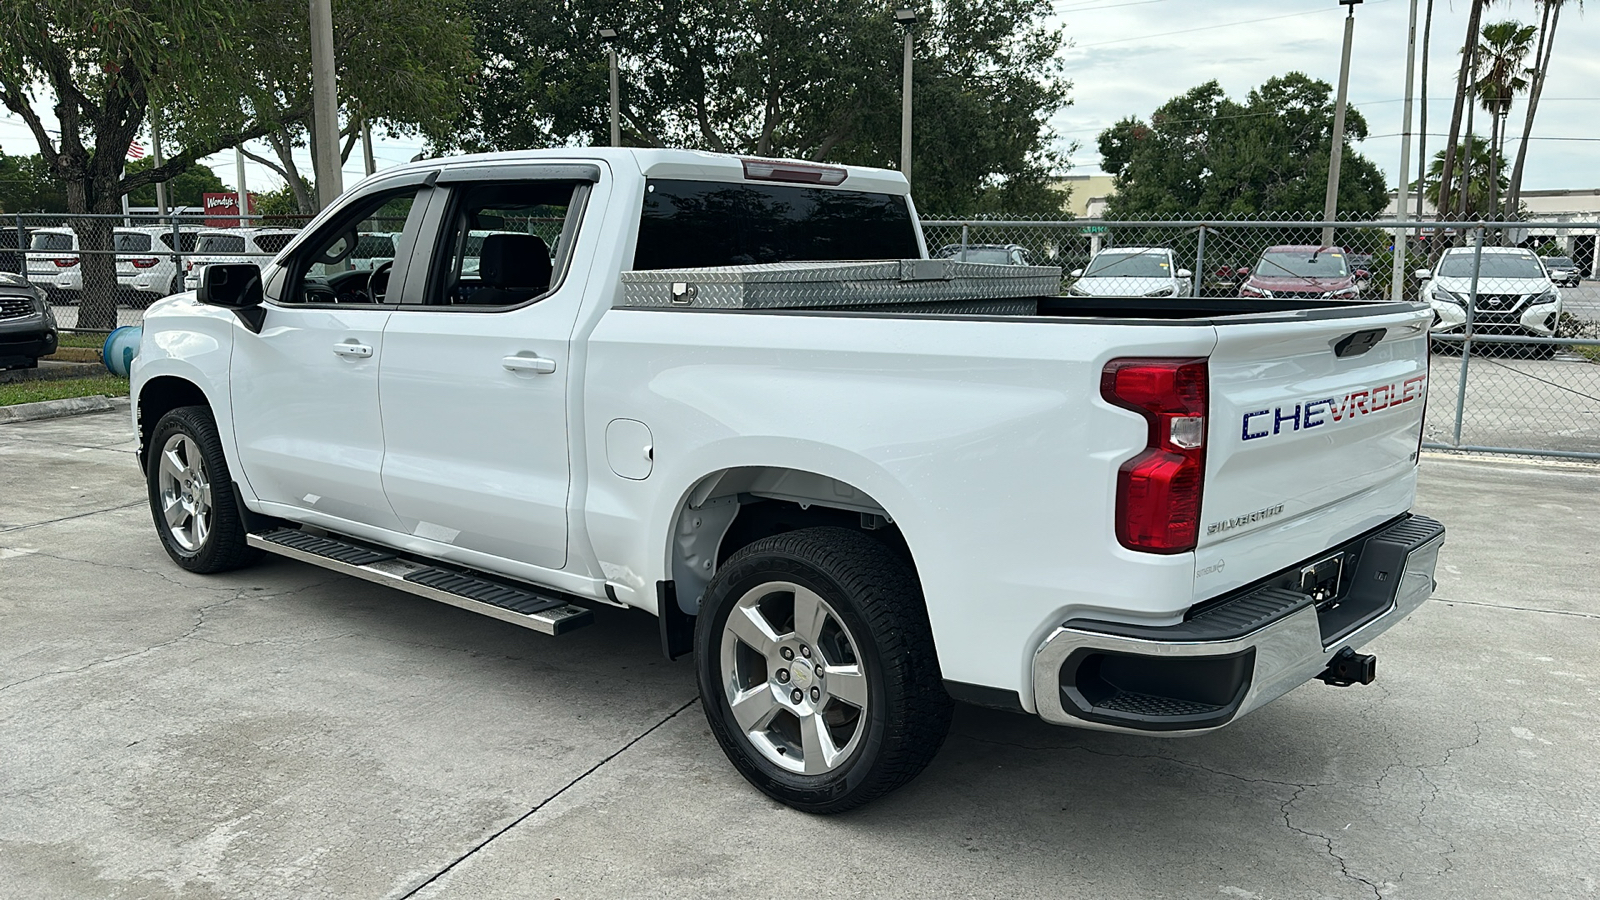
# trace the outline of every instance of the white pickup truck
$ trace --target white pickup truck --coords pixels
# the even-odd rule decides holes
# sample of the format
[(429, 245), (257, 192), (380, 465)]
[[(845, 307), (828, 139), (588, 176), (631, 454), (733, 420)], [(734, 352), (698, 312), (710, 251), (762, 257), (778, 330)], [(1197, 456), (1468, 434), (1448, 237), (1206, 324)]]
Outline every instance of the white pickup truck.
[[(220, 572), (275, 552), (555, 635), (591, 621), (596, 604), (638, 608), (658, 616), (664, 653), (694, 656), (705, 714), (732, 763), (760, 790), (798, 809), (827, 813), (860, 805), (915, 777), (943, 742), (954, 699), (1032, 714), (1054, 723), (1140, 734), (1193, 735), (1216, 729), (1317, 676), (1337, 685), (1372, 680), (1373, 658), (1354, 652), (1428, 598), (1443, 526), (1411, 513), (1427, 381), (1428, 308), (1406, 304), (1274, 299), (1060, 297), (1060, 270), (929, 260), (905, 180), (896, 172), (666, 150), (571, 149), (424, 161), (372, 175), (317, 218), (267, 266), (213, 265), (197, 290), (149, 308), (131, 385), (154, 524), (175, 563), (193, 572)], [(364, 232), (392, 233), (401, 220), (393, 262), (362, 270), (349, 262)]]

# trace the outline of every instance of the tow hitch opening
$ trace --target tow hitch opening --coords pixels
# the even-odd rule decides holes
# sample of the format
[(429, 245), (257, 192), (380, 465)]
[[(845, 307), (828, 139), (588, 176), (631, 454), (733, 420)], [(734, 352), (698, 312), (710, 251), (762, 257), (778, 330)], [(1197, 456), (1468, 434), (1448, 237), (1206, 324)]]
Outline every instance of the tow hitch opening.
[(1347, 646), (1334, 656), (1327, 667), (1317, 678), (1329, 685), (1339, 687), (1351, 686), (1358, 683), (1364, 685), (1370, 684), (1375, 680), (1376, 656), (1358, 653)]

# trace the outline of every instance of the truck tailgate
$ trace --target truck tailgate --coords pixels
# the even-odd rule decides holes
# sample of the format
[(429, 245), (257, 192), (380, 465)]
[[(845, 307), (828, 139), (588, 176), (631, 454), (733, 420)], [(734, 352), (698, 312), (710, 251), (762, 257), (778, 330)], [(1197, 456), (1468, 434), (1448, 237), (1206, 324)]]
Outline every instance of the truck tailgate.
[(1418, 441), (1426, 400), (1428, 365), (1425, 310), (1351, 317), (1332, 310), (1295, 320), (1266, 323), (1217, 324), (1217, 343), (1209, 362), (1210, 396), (1206, 474), (1196, 561), (1195, 600), (1200, 601), (1314, 557), (1323, 550), (1407, 512), (1414, 498)]

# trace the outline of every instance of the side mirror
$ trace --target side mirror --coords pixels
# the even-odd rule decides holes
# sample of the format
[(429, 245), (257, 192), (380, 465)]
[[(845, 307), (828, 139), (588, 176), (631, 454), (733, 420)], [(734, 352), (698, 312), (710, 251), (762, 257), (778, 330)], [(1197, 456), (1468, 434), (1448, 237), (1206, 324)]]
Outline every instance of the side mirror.
[(1250, 275), (1251, 271), (1249, 267), (1239, 267), (1235, 273), (1237, 276), (1246, 277)]
[(1082, 277), (1084, 269), (1078, 268), (1080, 269), (1075, 269), (1070, 272), (1070, 276), (1074, 278)]
[(1429, 269), (1418, 269), (1413, 272), (1413, 277), (1418, 280), (1426, 280), (1431, 277), (1431, 273)]
[(235, 309), (243, 309), (258, 306), (264, 301), (260, 268), (253, 264), (214, 264), (203, 268), (196, 297), (200, 303)]
[(1176, 277), (1181, 279), (1192, 278), (1192, 272), (1187, 269), (1178, 269), (1176, 273)]
[(1356, 278), (1370, 278), (1370, 272), (1364, 269), (1358, 269), (1353, 272)]

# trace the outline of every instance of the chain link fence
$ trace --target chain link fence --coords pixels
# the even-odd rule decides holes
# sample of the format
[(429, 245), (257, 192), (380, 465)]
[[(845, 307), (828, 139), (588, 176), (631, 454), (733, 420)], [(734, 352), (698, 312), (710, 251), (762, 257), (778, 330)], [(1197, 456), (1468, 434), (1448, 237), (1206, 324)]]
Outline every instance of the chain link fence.
[(1487, 223), (1346, 222), (1219, 220), (1166, 221), (924, 220), (929, 254), (983, 262), (1061, 266), (1064, 293), (1117, 297), (1294, 297), (1352, 301), (1393, 298), (1429, 304), (1433, 311), (1431, 378), (1425, 444), (1428, 448), (1600, 460), (1600, 281), (1595, 280), (1597, 222)]
[[(1596, 280), (1596, 246), (1600, 223), (1536, 222), (1510, 224), (1363, 222), (1209, 220), (1173, 221), (935, 219), (922, 222), (930, 255), (984, 262), (1060, 266), (1063, 292), (1098, 296), (1321, 297), (1336, 301), (1392, 298), (1429, 304), (1434, 312), (1432, 372), (1425, 447), (1600, 460), (1600, 280)], [(0, 223), (0, 271), (14, 272), (47, 292), (62, 330), (100, 332), (141, 321), (144, 308), (156, 299), (197, 286), (200, 269), (211, 263), (267, 262), (307, 223), (302, 217), (13, 216)], [(391, 259), (404, 219), (380, 216), (358, 224), (351, 251), (331, 265), (369, 270)], [(483, 227), (541, 232), (560, 225), (551, 222), (495, 222)], [(1405, 250), (1397, 267), (1396, 236), (1403, 234)]]

